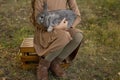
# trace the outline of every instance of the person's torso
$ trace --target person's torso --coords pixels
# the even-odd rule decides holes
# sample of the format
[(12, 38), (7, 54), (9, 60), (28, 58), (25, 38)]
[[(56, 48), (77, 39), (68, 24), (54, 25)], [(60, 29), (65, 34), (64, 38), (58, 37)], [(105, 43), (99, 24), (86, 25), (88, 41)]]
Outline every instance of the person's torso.
[(67, 0), (44, 0), (47, 1), (48, 9), (49, 11), (53, 10), (66, 9), (67, 9)]

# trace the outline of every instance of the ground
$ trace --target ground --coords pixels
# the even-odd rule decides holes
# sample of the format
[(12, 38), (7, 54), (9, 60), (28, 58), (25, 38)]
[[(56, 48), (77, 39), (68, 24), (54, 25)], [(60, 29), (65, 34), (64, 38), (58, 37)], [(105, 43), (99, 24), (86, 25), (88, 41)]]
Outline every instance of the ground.
[[(120, 1), (118, 0), (77, 0), (81, 14), (82, 21), (78, 27), (78, 28), (82, 30), (84, 35), (84, 39), (81, 47), (79, 50), (78, 54), (75, 59), (73, 64), (68, 68), (67, 67), (66, 71), (68, 74), (68, 78), (66, 79), (59, 79), (62, 80), (120, 80), (120, 22), (120, 5)], [(23, 39), (24, 38), (33, 35), (34, 31), (34, 27), (33, 26), (30, 22), (31, 8), (31, 0), (0, 0), (0, 79), (5, 78), (9, 80), (36, 80), (36, 71), (35, 69), (29, 70), (23, 70), (21, 67), (20, 57), (19, 52), (19, 47)], [(58, 80), (58, 78), (56, 78), (49, 73), (50, 80)]]

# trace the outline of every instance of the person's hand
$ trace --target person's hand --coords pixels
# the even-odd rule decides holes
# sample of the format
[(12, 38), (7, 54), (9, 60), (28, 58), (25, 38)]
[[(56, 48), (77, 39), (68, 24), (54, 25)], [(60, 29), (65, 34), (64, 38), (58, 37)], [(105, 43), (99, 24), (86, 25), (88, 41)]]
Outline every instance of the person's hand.
[(67, 22), (65, 18), (60, 22), (61, 23), (53, 28), (56, 29), (60, 29), (67, 30), (68, 20)]

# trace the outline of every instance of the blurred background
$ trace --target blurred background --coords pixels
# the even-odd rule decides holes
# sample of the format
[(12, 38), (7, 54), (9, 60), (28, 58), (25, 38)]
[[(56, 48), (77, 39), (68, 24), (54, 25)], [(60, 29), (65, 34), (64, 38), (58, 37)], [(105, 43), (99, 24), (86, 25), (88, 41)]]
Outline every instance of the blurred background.
[[(68, 79), (59, 79), (62, 80), (120, 80), (120, 0), (77, 0), (77, 1), (81, 15), (82, 20), (80, 24), (77, 27), (82, 30), (84, 35), (84, 39), (81, 47), (78, 54), (75, 59), (73, 65), (66, 69), (66, 70), (69, 75)], [(20, 57), (18, 53), (19, 51), (19, 47), (23, 39), (30, 36), (34, 34), (34, 28), (30, 21), (30, 16), (32, 11), (31, 6), (31, 0), (0, 0), (0, 78), (6, 77), (9, 80), (36, 80), (36, 72), (33, 68), (33, 70), (25, 70), (21, 69), (21, 66)], [(51, 80), (58, 80), (58, 79), (51, 75), (51, 72), (49, 76)]]

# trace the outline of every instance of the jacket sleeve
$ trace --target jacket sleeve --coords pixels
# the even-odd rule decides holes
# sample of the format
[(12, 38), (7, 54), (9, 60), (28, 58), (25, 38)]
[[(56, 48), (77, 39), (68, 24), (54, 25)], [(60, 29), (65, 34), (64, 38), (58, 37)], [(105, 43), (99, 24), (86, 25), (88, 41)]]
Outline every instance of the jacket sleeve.
[(77, 4), (76, 0), (67, 0), (69, 8), (74, 11), (77, 16), (76, 20), (74, 21), (76, 22), (74, 22), (72, 27), (74, 27), (78, 25), (80, 23), (81, 19), (81, 15)]
[(80, 12), (78, 8), (78, 6), (76, 0), (68, 0), (68, 4), (71, 10), (72, 9), (75, 13), (76, 15), (80, 16)]

